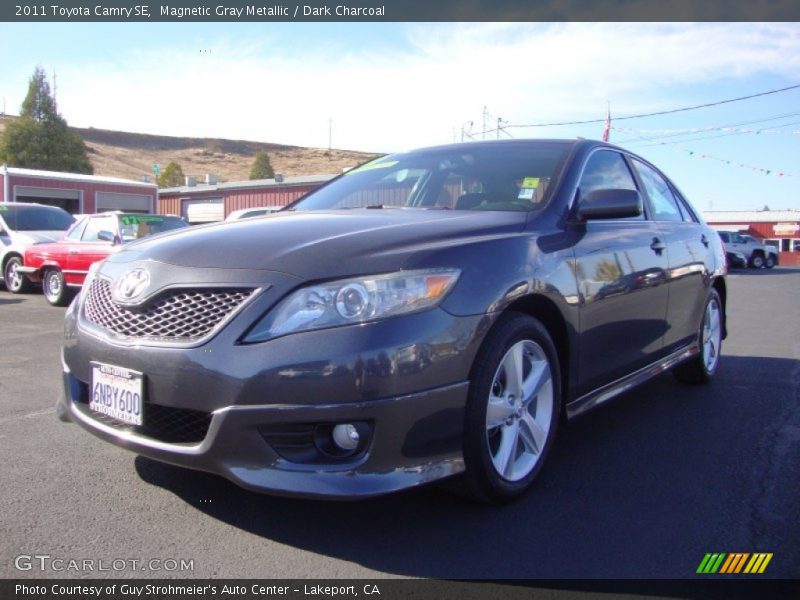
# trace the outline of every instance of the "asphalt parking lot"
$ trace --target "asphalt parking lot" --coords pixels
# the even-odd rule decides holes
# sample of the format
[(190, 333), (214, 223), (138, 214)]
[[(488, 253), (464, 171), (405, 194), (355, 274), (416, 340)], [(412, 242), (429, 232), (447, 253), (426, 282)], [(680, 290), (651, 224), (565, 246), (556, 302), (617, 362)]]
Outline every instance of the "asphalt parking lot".
[[(775, 554), (763, 577), (800, 578), (800, 269), (780, 268), (770, 271), (740, 271), (729, 276), (729, 331), (717, 380), (708, 387), (681, 386), (668, 374), (563, 427), (548, 463), (532, 493), (519, 502), (499, 508), (472, 504), (432, 487), (369, 501), (336, 503), (274, 498), (244, 491), (218, 477), (153, 462), (102, 442), (74, 425), (58, 422), (52, 410), (59, 388), (59, 349), (63, 309), (51, 308), (39, 294), (15, 295), (0, 290), (0, 446), (4, 463), (0, 475), (0, 578), (64, 576), (330, 578), (355, 577), (518, 578), (692, 578), (705, 552), (769, 552)], [(39, 554), (63, 559), (142, 560), (192, 559), (194, 570), (186, 572), (133, 570), (82, 573), (15, 569), (15, 556)]]

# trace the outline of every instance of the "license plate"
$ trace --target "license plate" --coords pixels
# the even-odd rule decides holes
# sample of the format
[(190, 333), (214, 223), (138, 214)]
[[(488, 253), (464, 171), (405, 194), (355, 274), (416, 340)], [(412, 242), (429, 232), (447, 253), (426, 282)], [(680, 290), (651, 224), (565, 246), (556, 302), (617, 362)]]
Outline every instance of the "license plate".
[(142, 401), (143, 393), (143, 374), (125, 368), (99, 363), (92, 363), (92, 382), (91, 386), (89, 408), (94, 411), (132, 425), (143, 425), (143, 405)]

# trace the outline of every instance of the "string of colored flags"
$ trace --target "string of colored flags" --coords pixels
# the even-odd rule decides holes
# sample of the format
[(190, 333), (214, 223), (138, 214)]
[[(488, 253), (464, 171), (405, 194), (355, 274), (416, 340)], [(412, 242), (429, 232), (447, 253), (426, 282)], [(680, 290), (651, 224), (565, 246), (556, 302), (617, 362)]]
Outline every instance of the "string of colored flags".
[[(798, 175), (779, 170), (766, 168), (752, 165), (737, 161), (712, 155), (704, 152), (700, 152), (683, 147), (673, 143), (661, 141), (662, 142), (653, 142), (653, 146), (657, 145), (671, 147), (677, 152), (683, 153), (690, 157), (705, 160), (710, 160), (733, 166), (756, 173), (768, 176), (781, 177), (798, 177)], [(611, 126), (610, 130), (621, 131), (631, 133), (633, 130)]]
[(800, 130), (789, 131), (772, 128), (755, 129), (735, 127), (730, 127), (714, 126), (698, 128), (672, 129), (635, 129), (615, 126), (613, 129), (618, 131), (635, 134), (656, 135), (686, 135), (711, 132), (724, 132), (761, 135), (759, 134), (800, 136)]

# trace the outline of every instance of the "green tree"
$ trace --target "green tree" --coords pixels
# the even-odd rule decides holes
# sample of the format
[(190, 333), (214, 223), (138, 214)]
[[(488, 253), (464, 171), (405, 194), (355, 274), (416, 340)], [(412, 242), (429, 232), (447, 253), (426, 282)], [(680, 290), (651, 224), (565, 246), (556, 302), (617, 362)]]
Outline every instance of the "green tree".
[(255, 156), (252, 165), (249, 177), (250, 180), (274, 178), (274, 171), (267, 153), (263, 151), (258, 151)]
[(176, 187), (184, 184), (185, 176), (180, 165), (174, 162), (170, 162), (158, 177), (157, 183), (159, 187)]
[(69, 131), (66, 121), (59, 115), (44, 70), (37, 66), (29, 82), (29, 88), (21, 108), (20, 117), (8, 124), (0, 141), (0, 159), (12, 166), (39, 169), (91, 174), (93, 170), (87, 154), (87, 149), (81, 137)]

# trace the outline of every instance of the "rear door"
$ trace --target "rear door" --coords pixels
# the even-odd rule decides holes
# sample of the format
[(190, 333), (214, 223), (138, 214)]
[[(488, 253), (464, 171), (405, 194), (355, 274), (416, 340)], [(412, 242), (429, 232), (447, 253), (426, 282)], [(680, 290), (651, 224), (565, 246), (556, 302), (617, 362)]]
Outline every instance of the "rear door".
[[(592, 220), (584, 223), (581, 236), (575, 247), (575, 272), (580, 299), (579, 395), (619, 378), (655, 360), (662, 351), (667, 305), (666, 270), (668, 266), (666, 248), (661, 231), (644, 215), (627, 219)], [(592, 153), (586, 161), (577, 194), (577, 199), (597, 189), (637, 189), (636, 181), (625, 158), (617, 151), (602, 149)]]
[(713, 240), (708, 237), (714, 234), (696, 219), (665, 177), (652, 167), (634, 158), (632, 163), (650, 202), (653, 220), (658, 228), (660, 236), (667, 242), (669, 299), (667, 317), (667, 326), (664, 339), (665, 351), (673, 350), (685, 345), (698, 333), (707, 295), (707, 286), (710, 282), (710, 273), (713, 269)]

